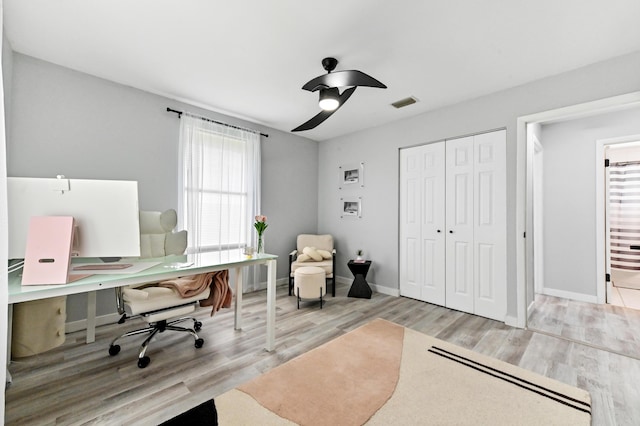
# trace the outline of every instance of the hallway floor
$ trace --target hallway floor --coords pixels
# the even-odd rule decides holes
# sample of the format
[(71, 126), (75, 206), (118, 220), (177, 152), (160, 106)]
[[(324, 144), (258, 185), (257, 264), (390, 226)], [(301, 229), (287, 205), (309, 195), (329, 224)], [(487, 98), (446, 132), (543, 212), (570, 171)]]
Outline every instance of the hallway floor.
[(593, 347), (633, 358), (640, 359), (640, 311), (610, 304), (596, 304), (537, 294), (528, 318), (528, 329), (586, 344)]
[(612, 286), (612, 299), (610, 302), (612, 305), (624, 307), (633, 309), (640, 310), (640, 290), (628, 288)]

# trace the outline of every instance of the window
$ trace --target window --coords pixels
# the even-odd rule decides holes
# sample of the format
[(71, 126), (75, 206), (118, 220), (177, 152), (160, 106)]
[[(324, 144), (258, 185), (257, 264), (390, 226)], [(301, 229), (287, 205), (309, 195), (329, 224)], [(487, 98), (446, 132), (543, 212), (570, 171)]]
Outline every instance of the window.
[(188, 231), (188, 245), (187, 252), (191, 253), (239, 248), (250, 245), (253, 238), (253, 218), (259, 212), (260, 144), (259, 134), (237, 129), (184, 114), (181, 121), (180, 146), (182, 160), (180, 206), (182, 227)]

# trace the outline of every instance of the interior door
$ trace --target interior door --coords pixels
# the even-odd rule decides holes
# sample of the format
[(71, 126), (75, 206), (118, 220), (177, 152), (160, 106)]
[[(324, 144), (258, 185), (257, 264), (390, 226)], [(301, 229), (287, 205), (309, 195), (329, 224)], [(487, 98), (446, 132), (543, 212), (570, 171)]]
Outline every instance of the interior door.
[(401, 191), (400, 219), (401, 224), (400, 235), (400, 291), (401, 295), (440, 305), (445, 305), (445, 239), (444, 235), (445, 187), (445, 149), (444, 142), (400, 150), (401, 161), (400, 173)]
[(400, 149), (400, 244), (399, 250), (400, 254), (400, 269), (399, 273), (400, 285), (400, 295), (420, 300), (422, 276), (422, 253), (420, 241), (421, 237), (422, 193), (421, 187), (422, 159), (418, 148)]
[(473, 236), (474, 274), (474, 313), (486, 317), (501, 321), (505, 321), (507, 300), (506, 289), (506, 136), (506, 131), (503, 130), (474, 136), (474, 165), (473, 169), (474, 179), (474, 232)]
[(423, 204), (422, 227), (423, 277), (420, 300), (444, 306), (446, 282), (445, 275), (445, 142), (440, 142), (421, 147), (424, 167), (422, 173)]
[(473, 293), (474, 267), (473, 249), (474, 233), (473, 209), (474, 199), (474, 161), (473, 136), (446, 141), (446, 306), (455, 309), (467, 312), (474, 312), (474, 297)]

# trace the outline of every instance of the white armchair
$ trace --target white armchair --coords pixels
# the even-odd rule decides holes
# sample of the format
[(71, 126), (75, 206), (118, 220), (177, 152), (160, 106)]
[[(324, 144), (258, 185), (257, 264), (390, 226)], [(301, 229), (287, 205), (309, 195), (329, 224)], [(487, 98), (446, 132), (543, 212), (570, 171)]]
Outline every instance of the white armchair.
[[(291, 296), (293, 291), (295, 270), (300, 267), (313, 266), (322, 268), (325, 272), (325, 280), (331, 280), (332, 288), (332, 296), (335, 297), (335, 260), (336, 252), (332, 235), (326, 234), (322, 235), (308, 234), (301, 234), (297, 236), (296, 249), (289, 254), (289, 296)], [(306, 254), (305, 252), (312, 254)]]

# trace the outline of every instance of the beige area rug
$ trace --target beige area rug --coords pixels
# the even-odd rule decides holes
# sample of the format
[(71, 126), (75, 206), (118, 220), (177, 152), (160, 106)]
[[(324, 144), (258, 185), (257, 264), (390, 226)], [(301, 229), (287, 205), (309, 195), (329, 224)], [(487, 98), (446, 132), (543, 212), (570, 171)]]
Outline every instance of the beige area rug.
[(215, 399), (220, 423), (234, 425), (362, 425), (416, 424), (549, 425), (589, 425), (591, 421), (590, 396), (587, 392), (500, 361), (467, 350), (381, 319), (378, 319), (302, 355)]

